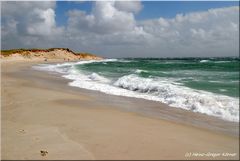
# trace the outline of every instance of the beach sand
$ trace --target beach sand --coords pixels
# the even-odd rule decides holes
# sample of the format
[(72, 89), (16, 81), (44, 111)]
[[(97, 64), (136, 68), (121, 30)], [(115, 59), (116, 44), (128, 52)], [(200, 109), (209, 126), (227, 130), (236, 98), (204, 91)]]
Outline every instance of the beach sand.
[[(62, 78), (58, 75), (45, 72), (35, 71), (30, 66), (39, 63), (45, 63), (42, 61), (25, 61), (2, 61), (1, 67), (1, 159), (68, 159), (73, 159), (77, 160), (84, 159), (187, 159), (239, 159), (239, 149), (238, 124), (215, 119), (206, 115), (198, 114), (175, 108), (156, 102), (139, 99), (114, 96), (108, 95), (98, 92), (75, 88), (66, 85), (69, 81)], [(44, 156), (41, 155), (40, 150), (49, 152)]]

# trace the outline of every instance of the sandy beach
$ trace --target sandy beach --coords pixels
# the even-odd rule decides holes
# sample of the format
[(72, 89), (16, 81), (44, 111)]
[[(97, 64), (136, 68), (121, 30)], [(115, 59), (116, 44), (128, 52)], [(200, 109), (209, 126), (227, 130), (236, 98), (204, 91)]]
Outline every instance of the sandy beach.
[[(182, 159), (239, 159), (239, 134), (238, 124), (217, 119), (201, 114), (189, 112), (184, 110), (170, 107), (162, 103), (131, 98), (114, 96), (92, 91), (71, 87), (67, 85), (69, 81), (56, 74), (38, 71), (31, 68), (34, 64), (44, 63), (44, 61), (1, 61), (1, 158), (4, 159), (73, 159), (77, 160), (86, 159)], [(40, 150), (49, 152), (44, 156), (41, 155)]]

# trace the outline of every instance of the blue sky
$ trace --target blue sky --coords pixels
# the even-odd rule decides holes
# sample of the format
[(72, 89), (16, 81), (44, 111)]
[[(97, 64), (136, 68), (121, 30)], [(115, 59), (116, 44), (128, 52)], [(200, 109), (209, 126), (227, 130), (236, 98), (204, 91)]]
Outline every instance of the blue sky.
[(94, 2), (92, 1), (84, 2), (78, 1), (74, 2), (68, 1), (57, 1), (56, 4), (56, 21), (58, 25), (65, 25), (67, 21), (68, 15), (67, 17), (67, 12), (70, 10), (76, 9), (78, 10), (82, 10), (88, 13), (92, 10), (92, 6)]
[(213, 1), (158, 1), (150, 2), (144, 1), (146, 2), (143, 2), (144, 7), (142, 12), (140, 12), (139, 16), (135, 17), (138, 19), (145, 19), (162, 17), (165, 18), (171, 18), (175, 17), (175, 15), (180, 13), (185, 14), (191, 12), (204, 11), (209, 9), (216, 8), (226, 7), (239, 5), (240, 4), (236, 1), (229, 2), (225, 1), (226, 2), (222, 1), (217, 2)]
[(41, 48), (64, 47), (69, 48), (77, 52), (87, 52), (94, 53), (101, 56), (113, 58), (116, 57), (188, 57), (239, 56), (239, 1), (138, 1), (89, 1), (81, 2), (77, 1), (73, 2), (69, 1), (37, 1), (39, 2), (26, 1), (22, 2), (12, 1), (10, 2), (2, 2), (1, 20), (2, 44), (2, 49), (23, 48)]
[[(166, 18), (172, 18), (176, 16), (176, 14), (184, 14), (192, 12), (203, 11), (210, 9), (226, 7), (235, 6), (239, 6), (239, 2), (237, 1), (149, 1), (142, 1), (143, 8), (137, 15), (136, 13), (136, 18), (137, 20), (141, 20), (152, 19), (161, 17)], [(67, 21), (68, 15), (67, 17), (67, 12), (74, 9), (79, 10), (85, 11), (86, 13), (90, 13), (92, 9), (94, 1), (88, 1), (84, 2), (78, 1), (72, 2), (74, 1), (57, 1), (56, 10), (56, 21), (58, 25), (65, 25)]]

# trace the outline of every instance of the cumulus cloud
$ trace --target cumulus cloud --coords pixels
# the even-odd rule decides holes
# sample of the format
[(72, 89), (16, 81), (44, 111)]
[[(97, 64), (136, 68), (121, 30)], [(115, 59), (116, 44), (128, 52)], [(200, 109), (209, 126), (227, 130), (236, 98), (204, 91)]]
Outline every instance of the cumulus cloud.
[(31, 17), (35, 17), (33, 21), (36, 21), (34, 20), (38, 19), (38, 21), (29, 23), (27, 27), (27, 33), (33, 35), (41, 35), (45, 36), (46, 35), (53, 34), (60, 31), (57, 27), (56, 29), (55, 18), (55, 14), (53, 9), (49, 8), (45, 10), (39, 9), (35, 9), (32, 14), (34, 15)]
[(55, 11), (54, 13), (55, 3), (53, 2), (49, 2), (45, 1), (47, 2), (2, 2), (2, 13), (3, 28), (4, 26), (7, 31), (6, 23), (9, 27), (9, 24), (12, 24), (12, 27), (17, 28), (15, 29), (19, 31), (19, 33), (33, 35), (44, 35), (44, 36), (51, 33), (55, 33), (55, 30), (58, 30), (55, 23)]
[(71, 10), (67, 12), (68, 20), (66, 25), (61, 27), (56, 25), (55, 14), (56, 2), (2, 2), (2, 24), (1, 28), (2, 34), (2, 48), (29, 47), (68, 47), (78, 51), (86, 51), (100, 54), (107, 57), (153, 57), (206, 56), (237, 56), (239, 52), (239, 20), (239, 6), (232, 7), (213, 9), (206, 11), (189, 13), (184, 15), (180, 13), (173, 18), (169, 19), (161, 17), (142, 21), (136, 20), (135, 15), (145, 8), (140, 1), (98, 1), (94, 3), (91, 13), (87, 13), (81, 10)]
[[(207, 11), (201, 12), (190, 13), (185, 15), (179, 14), (173, 19), (165, 19), (161, 18), (153, 20), (149, 20), (140, 22), (146, 32), (152, 34), (150, 35), (155, 35), (154, 40), (152, 43), (157, 45), (161, 45), (163, 49), (169, 48), (162, 51), (166, 51), (166, 57), (171, 52), (175, 54), (179, 54), (187, 56), (204, 56), (204, 54), (207, 56), (211, 55), (214, 56), (231, 54), (233, 55), (237, 55), (239, 50), (239, 45), (238, 47), (239, 39), (239, 20), (239, 7), (235, 6), (237, 7), (232, 7), (216, 9), (211, 9)], [(192, 55), (195, 53), (197, 55)]]
[[(92, 12), (90, 14), (86, 14), (86, 12), (78, 10), (72, 10), (68, 12), (69, 19), (68, 20), (68, 25), (67, 29), (70, 37), (74, 37), (75, 41), (85, 41), (85, 43), (82, 43), (81, 46), (83, 48), (90, 44), (89, 48), (93, 48), (90, 45), (95, 46), (102, 46), (105, 50), (107, 45), (109, 47), (115, 46), (128, 45), (128, 46), (147, 43), (147, 39), (151, 36), (144, 31), (142, 27), (137, 25), (134, 14), (138, 10), (139, 10), (141, 5), (139, 1), (134, 1), (131, 7), (124, 7), (123, 5), (119, 6), (120, 4), (119, 2), (109, 1), (111, 2), (103, 1), (99, 1), (94, 4)], [(128, 4), (131, 2), (124, 1)]]
[(41, 46), (36, 44), (42, 41), (50, 37), (55, 36), (63, 32), (63, 27), (56, 27), (55, 16), (55, 6), (56, 6), (55, 2), (48, 2), (46, 1), (42, 2), (1, 2), (2, 14), (2, 24), (1, 28), (2, 34), (2, 48), (24, 47), (29, 46), (35, 47), (35, 46)]
[(135, 26), (135, 21), (133, 13), (120, 10), (115, 6), (116, 2), (112, 1), (106, 2), (108, 1), (97, 1), (94, 6), (93, 11), (92, 13), (88, 15), (84, 12), (79, 10), (75, 10), (69, 11), (68, 16), (69, 14), (69, 19), (68, 23), (70, 28), (72, 29), (76, 28), (82, 30), (93, 32), (100, 34), (107, 34), (117, 32), (121, 32), (126, 31), (133, 30)]

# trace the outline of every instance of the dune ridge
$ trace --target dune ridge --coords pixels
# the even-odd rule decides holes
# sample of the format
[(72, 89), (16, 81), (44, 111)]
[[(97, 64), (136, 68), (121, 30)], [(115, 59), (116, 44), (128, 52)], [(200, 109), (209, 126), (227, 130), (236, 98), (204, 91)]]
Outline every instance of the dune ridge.
[(1, 50), (1, 59), (12, 60), (25, 60), (27, 59), (40, 60), (44, 59), (46, 61), (49, 59), (60, 59), (68, 61), (81, 60), (99, 60), (104, 58), (97, 56), (93, 54), (81, 52), (76, 53), (68, 48), (51, 48), (49, 49), (17, 49), (5, 50)]

